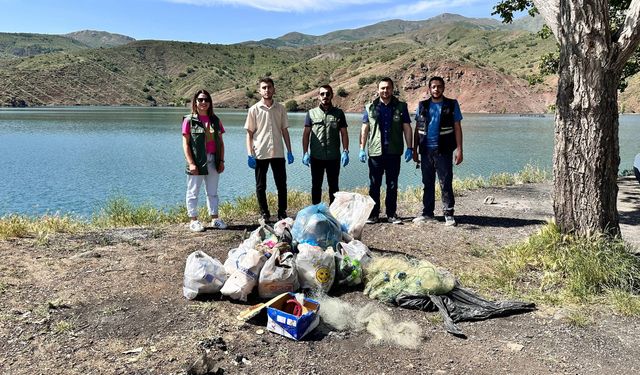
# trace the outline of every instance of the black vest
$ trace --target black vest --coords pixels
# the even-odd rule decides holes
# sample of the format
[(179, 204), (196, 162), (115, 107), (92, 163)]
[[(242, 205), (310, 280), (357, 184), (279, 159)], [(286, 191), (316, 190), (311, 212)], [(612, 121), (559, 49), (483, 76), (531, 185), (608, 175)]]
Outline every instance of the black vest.
[[(454, 128), (454, 111), (456, 100), (443, 97), (443, 101), (440, 118), (440, 127), (438, 145), (438, 149), (440, 153), (452, 153), (457, 147)], [(429, 109), (432, 99), (430, 98), (427, 100), (421, 101), (419, 104), (420, 112), (418, 116), (416, 127), (416, 132), (419, 138), (419, 146), (422, 146), (423, 139), (427, 134), (427, 130), (430, 120)]]

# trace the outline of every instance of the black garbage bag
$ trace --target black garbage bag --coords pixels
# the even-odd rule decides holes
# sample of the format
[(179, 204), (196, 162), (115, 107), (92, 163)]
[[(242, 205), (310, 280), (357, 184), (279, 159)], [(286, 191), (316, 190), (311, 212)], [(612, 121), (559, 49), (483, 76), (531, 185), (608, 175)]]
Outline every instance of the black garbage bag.
[(529, 312), (536, 309), (535, 304), (518, 301), (502, 301), (494, 302), (486, 300), (470, 290), (463, 288), (456, 282), (455, 287), (447, 293), (442, 295), (420, 295), (416, 296), (400, 294), (396, 297), (395, 302), (400, 307), (425, 311), (439, 311), (443, 318), (447, 332), (459, 337), (466, 337), (462, 331), (455, 323), (466, 321), (476, 321)]

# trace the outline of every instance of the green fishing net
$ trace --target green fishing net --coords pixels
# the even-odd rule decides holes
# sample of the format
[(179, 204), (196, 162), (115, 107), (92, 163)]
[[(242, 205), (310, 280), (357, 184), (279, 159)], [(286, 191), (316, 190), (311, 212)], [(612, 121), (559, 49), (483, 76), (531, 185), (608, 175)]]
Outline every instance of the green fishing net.
[(377, 257), (365, 268), (365, 288), (364, 293), (370, 297), (386, 302), (393, 303), (398, 295), (424, 296), (446, 294), (455, 287), (455, 278), (446, 271), (442, 271), (426, 260), (411, 260), (404, 257), (395, 256), (393, 257)]

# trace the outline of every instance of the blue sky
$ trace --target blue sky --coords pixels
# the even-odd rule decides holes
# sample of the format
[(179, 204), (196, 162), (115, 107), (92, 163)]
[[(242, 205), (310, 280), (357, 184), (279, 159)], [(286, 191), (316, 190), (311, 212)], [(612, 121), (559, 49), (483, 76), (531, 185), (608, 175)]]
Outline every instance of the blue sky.
[(115, 0), (0, 0), (0, 32), (24, 32), (50, 34), (60, 34), (87, 29), (106, 31), (130, 36), (137, 39), (173, 40), (227, 44), (267, 38), (275, 38), (292, 31), (315, 35), (319, 35), (335, 30), (356, 28), (391, 19), (422, 20), (447, 12), (470, 17), (491, 17), (492, 10), (497, 1), (475, 0), (285, 0)]

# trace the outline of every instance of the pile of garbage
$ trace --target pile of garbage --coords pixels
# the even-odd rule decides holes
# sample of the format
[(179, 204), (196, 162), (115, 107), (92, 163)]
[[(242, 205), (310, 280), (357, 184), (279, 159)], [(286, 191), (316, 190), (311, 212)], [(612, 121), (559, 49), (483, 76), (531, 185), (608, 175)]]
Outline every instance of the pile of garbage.
[(272, 227), (263, 223), (236, 248), (230, 250), (224, 264), (201, 251), (197, 251), (189, 255), (185, 269), (183, 295), (190, 300), (201, 294), (218, 293), (244, 302), (256, 287), (260, 298), (271, 298), (286, 292), (295, 292), (302, 289), (317, 294), (327, 293), (334, 285), (351, 286), (361, 284), (363, 280), (363, 269), (373, 258), (367, 246), (357, 239), (361, 236), (362, 229), (374, 203), (370, 197), (354, 193), (338, 192), (330, 208), (323, 203), (306, 207), (297, 214), (295, 221), (289, 218), (278, 221)]
[[(262, 306), (276, 305), (299, 318), (305, 311), (305, 303), (313, 305), (316, 314), (320, 307), (315, 300), (305, 301), (302, 295), (297, 303), (294, 293), (300, 290), (319, 296), (325, 295), (334, 287), (356, 286), (364, 283), (364, 293), (373, 299), (406, 308), (441, 312), (447, 331), (457, 336), (465, 336), (457, 326), (456, 322), (479, 320), (535, 310), (535, 305), (516, 301), (491, 302), (460, 286), (454, 276), (426, 261), (397, 256), (382, 256), (374, 258), (366, 245), (359, 240), (362, 230), (374, 204), (370, 197), (348, 192), (338, 192), (330, 207), (323, 203), (306, 207), (299, 212), (294, 220), (290, 218), (278, 221), (272, 227), (263, 223), (236, 248), (230, 250), (224, 264), (201, 251), (197, 251), (189, 255), (185, 269), (183, 293), (187, 299), (193, 299), (202, 294), (219, 293), (232, 299), (243, 301), (256, 289), (260, 298), (272, 300)], [(250, 317), (260, 309), (250, 308), (240, 316)], [(292, 332), (294, 339), (299, 339), (304, 333)]]

